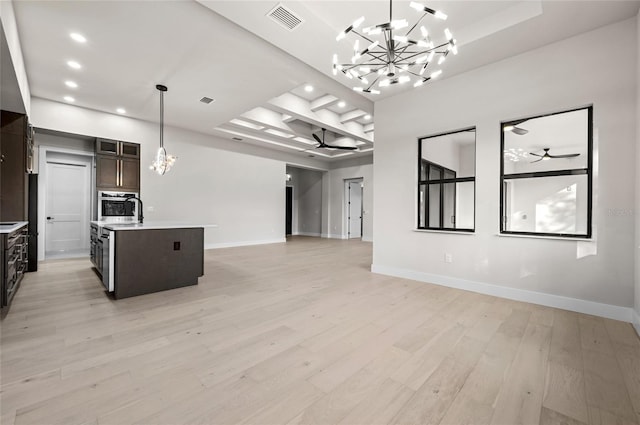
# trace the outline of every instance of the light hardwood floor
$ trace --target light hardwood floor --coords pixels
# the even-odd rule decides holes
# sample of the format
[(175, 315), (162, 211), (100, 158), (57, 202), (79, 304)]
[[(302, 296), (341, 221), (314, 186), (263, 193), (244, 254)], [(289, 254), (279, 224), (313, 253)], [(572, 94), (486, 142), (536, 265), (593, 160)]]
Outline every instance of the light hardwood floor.
[(40, 265), (40, 271), (26, 275), (10, 312), (1, 325), (1, 424), (375, 424), (640, 424), (640, 341), (629, 324), (370, 273), (371, 244), (359, 242), (297, 237), (284, 244), (212, 250), (205, 253), (205, 275), (197, 286), (116, 301), (107, 298), (87, 259), (50, 261)]

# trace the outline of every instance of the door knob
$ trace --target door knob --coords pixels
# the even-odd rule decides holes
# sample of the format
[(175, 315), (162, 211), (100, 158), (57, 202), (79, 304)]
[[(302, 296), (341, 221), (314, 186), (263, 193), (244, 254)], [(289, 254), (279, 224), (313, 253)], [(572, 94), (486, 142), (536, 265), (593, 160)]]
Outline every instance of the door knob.
[(48, 217), (45, 219), (50, 220), (54, 219), (52, 218), (54, 217)]

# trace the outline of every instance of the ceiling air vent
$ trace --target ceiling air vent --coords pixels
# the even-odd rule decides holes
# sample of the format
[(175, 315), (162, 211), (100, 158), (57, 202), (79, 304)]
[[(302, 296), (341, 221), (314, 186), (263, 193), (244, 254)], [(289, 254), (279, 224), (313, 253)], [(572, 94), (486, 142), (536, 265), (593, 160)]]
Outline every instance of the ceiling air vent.
[(302, 18), (298, 16), (290, 9), (280, 3), (274, 7), (267, 15), (272, 20), (290, 31), (292, 31), (304, 22)]
[(200, 100), (200, 102), (207, 104), (213, 103), (214, 99), (207, 97), (202, 97)]

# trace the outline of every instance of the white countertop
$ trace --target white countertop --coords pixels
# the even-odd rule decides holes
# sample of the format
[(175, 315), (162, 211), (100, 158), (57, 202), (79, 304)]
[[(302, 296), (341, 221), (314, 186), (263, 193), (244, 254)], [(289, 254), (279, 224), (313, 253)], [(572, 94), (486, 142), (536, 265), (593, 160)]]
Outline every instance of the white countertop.
[(0, 234), (8, 234), (13, 232), (29, 224), (28, 223), (27, 221), (13, 221), (11, 222), (0, 222)]
[(168, 221), (151, 221), (142, 223), (110, 223), (102, 221), (91, 221), (92, 224), (95, 224), (109, 230), (117, 231), (140, 230), (172, 229), (181, 228), (194, 228), (217, 227), (217, 225), (211, 224), (198, 224)]

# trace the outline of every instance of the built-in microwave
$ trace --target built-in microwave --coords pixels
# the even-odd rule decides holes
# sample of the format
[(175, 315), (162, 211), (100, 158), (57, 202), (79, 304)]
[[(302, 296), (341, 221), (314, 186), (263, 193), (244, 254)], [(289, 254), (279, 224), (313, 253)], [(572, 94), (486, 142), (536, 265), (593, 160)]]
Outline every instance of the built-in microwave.
[(138, 193), (128, 192), (130, 193), (110, 191), (98, 191), (98, 220), (101, 220), (111, 222), (133, 222), (137, 220), (137, 212), (138, 204), (136, 201), (128, 199), (134, 198), (138, 198)]

